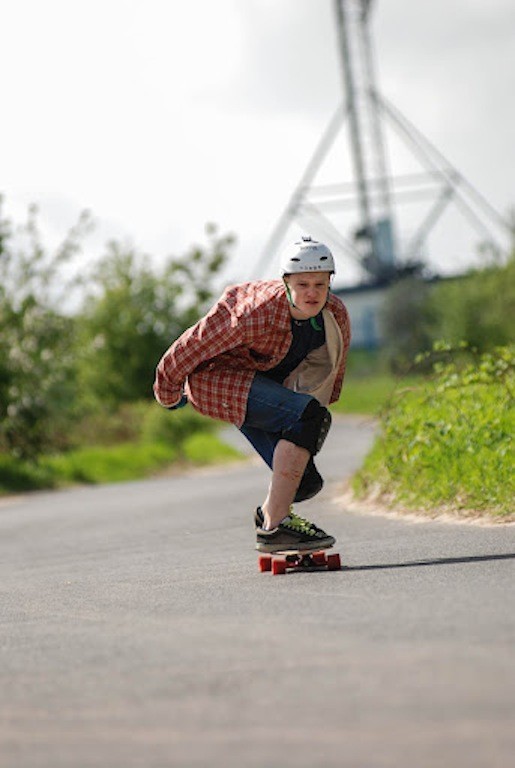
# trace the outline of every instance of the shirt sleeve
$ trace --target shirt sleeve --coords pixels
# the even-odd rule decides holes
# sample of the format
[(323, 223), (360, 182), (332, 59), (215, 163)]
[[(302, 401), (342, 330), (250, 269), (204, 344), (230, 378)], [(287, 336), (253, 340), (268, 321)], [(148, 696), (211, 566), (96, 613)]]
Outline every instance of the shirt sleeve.
[(242, 344), (245, 337), (244, 324), (234, 311), (225, 293), (209, 313), (181, 335), (164, 354), (157, 367), (154, 385), (154, 393), (157, 401), (166, 408), (179, 403), (187, 377), (201, 364)]

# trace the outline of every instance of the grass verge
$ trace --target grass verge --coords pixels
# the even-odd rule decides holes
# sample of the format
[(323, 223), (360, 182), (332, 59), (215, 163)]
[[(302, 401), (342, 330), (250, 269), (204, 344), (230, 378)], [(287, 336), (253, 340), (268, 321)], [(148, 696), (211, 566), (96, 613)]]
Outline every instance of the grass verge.
[(380, 352), (371, 350), (353, 350), (349, 356), (345, 378), (340, 399), (330, 407), (335, 413), (377, 416), (394, 393), (399, 387), (415, 385), (421, 381), (420, 376), (412, 375), (406, 375), (402, 377), (392, 374), (385, 359)]
[(36, 464), (16, 460), (4, 456), (0, 457), (0, 495), (18, 492), (58, 488), (76, 484), (94, 484), (123, 482), (151, 476), (170, 466), (207, 465), (241, 459), (241, 454), (233, 448), (220, 441), (216, 434), (206, 433), (196, 433), (184, 441), (180, 450), (164, 443), (126, 443), (122, 445), (80, 448), (61, 455), (43, 458)]
[(408, 509), (431, 510), (436, 506), (461, 515), (485, 514), (504, 519), (515, 519), (514, 501), (515, 496), (513, 441), (515, 422), (514, 397), (514, 352), (504, 347), (491, 355), (484, 355), (473, 363), (461, 368), (453, 362), (436, 366), (434, 379), (404, 390), (392, 399), (383, 412), (381, 434), (361, 469), (354, 478), (353, 489), (358, 497), (377, 494), (388, 500), (390, 506), (399, 504)]
[(56, 479), (59, 485), (82, 483), (91, 483), (91, 484), (126, 481), (146, 476), (157, 471), (177, 459), (177, 451), (171, 446), (160, 444), (148, 444), (126, 443), (121, 445), (105, 447), (89, 447), (80, 449), (61, 455), (42, 460), (42, 465), (47, 467)]
[(420, 378), (410, 377), (402, 380), (386, 373), (363, 377), (354, 377), (350, 375), (345, 381), (339, 401), (330, 407), (336, 413), (349, 414), (378, 415), (395, 392), (401, 387), (412, 386), (420, 382)]

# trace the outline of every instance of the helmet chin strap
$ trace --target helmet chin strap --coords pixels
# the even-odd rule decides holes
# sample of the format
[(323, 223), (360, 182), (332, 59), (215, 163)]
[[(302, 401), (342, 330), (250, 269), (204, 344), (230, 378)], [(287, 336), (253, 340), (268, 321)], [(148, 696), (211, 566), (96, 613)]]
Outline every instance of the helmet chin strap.
[[(283, 276), (283, 284), (284, 282), (287, 298), (290, 306), (303, 314), (306, 314), (296, 306), (294, 302), (291, 294), (291, 290), (285, 278)], [(314, 330), (321, 331), (322, 327), (317, 324), (316, 317), (309, 317), (310, 323)], [(327, 296), (329, 296), (330, 287), (329, 286)], [(326, 301), (327, 304), (327, 297)]]
[[(293, 301), (290, 288), (285, 278), (283, 276), (283, 282), (285, 287), (287, 298), (289, 303), (292, 308), (298, 309)], [(297, 310), (300, 311), (302, 310)]]

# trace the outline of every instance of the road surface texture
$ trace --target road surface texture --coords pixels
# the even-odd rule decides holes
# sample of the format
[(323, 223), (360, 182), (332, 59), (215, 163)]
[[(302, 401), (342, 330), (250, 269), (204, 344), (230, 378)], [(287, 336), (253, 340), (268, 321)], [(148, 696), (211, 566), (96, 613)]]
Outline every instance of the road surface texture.
[(358, 466), (372, 439), (372, 425), (348, 420), (336, 422), (318, 463), (328, 480), (323, 493), (298, 507), (337, 537), (344, 568), (339, 572), (293, 573), (281, 577), (258, 573), (251, 516), (262, 497), (269, 472), (256, 461), (142, 482), (30, 495), (0, 503), (1, 648), (0, 663), (0, 765), (4, 768), (133, 768), (184, 767), (409, 768), (509, 768), (515, 759), (515, 527), (420, 522), (350, 513), (334, 502), (338, 483)]

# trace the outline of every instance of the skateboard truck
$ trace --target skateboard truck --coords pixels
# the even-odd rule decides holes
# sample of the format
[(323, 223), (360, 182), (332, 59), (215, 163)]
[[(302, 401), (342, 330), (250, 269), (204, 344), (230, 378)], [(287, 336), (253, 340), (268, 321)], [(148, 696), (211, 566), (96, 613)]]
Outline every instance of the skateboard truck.
[(326, 555), (325, 551), (305, 552), (300, 552), (265, 554), (260, 555), (258, 559), (258, 567), (261, 572), (272, 572), (273, 575), (283, 575), (289, 570), (308, 571), (325, 569), (331, 571), (341, 570), (341, 562), (339, 554), (334, 554)]

